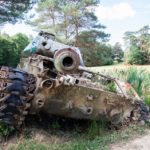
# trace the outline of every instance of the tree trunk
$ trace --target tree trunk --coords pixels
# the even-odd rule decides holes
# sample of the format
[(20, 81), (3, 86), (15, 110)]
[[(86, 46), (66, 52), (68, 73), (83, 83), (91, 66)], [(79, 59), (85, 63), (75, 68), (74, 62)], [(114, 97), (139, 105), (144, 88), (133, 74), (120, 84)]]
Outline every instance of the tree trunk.
[(78, 21), (79, 20), (75, 19), (75, 41), (74, 46), (77, 47), (78, 47), (78, 35), (79, 37), (78, 33), (79, 35), (78, 31), (79, 33), (78, 28)]
[(64, 17), (64, 22), (65, 34), (66, 44), (68, 44), (68, 33), (67, 26), (68, 28), (67, 23), (67, 18), (65, 14)]

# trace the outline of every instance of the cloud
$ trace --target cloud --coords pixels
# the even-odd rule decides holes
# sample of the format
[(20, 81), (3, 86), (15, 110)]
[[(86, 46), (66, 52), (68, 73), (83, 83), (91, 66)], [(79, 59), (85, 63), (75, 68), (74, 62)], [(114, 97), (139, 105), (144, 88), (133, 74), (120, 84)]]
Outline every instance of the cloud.
[(112, 20), (121, 20), (131, 17), (133, 17), (136, 13), (135, 9), (134, 11), (133, 8), (127, 3), (118, 3), (120, 4), (116, 4), (111, 6), (104, 6), (100, 5), (96, 10), (96, 15), (97, 15), (99, 19)]

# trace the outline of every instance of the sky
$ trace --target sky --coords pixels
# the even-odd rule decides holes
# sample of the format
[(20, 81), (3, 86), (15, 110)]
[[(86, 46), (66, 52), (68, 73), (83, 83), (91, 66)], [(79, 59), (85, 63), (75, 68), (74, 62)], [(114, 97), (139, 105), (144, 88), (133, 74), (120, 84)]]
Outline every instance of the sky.
[(150, 0), (101, 0), (101, 4), (96, 10), (96, 14), (98, 17), (101, 23), (105, 25), (107, 27), (106, 31), (111, 34), (110, 41), (111, 44), (116, 44), (114, 43), (119, 42), (123, 44), (123, 37), (125, 32), (128, 31), (136, 31), (146, 25), (150, 25)]
[[(134, 31), (138, 30), (144, 26), (146, 25), (150, 25), (150, 0), (101, 0), (100, 5), (96, 8), (95, 12), (101, 24), (105, 25), (107, 28), (104, 30), (111, 35), (109, 43), (113, 45), (117, 42), (120, 42), (123, 46), (123, 38), (124, 32), (129, 31)], [(31, 29), (33, 28), (24, 24), (23, 24), (18, 23), (14, 25), (6, 24), (2, 31), (4, 31), (9, 34), (12, 35), (13, 35), (18, 32), (20, 32), (29, 35), (35, 35), (35, 32)]]

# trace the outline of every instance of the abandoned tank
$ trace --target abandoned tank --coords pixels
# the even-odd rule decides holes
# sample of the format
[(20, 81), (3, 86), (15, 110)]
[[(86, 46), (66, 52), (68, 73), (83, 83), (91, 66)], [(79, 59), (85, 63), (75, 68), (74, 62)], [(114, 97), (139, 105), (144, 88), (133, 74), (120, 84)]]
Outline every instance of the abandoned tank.
[[(28, 113), (35, 114), (41, 112), (47, 113), (47, 114), (79, 119), (84, 119), (99, 120), (105, 119), (115, 125), (127, 123), (133, 121), (147, 121), (148, 111), (142, 100), (129, 83), (126, 83), (112, 77), (90, 71), (84, 64), (82, 58), (79, 48), (67, 45), (57, 42), (52, 34), (44, 32), (40, 32), (37, 38), (28, 45), (23, 52), (21, 60), (16, 69), (8, 67), (1, 67), (0, 72), (0, 121), (8, 125), (16, 127), (20, 127)], [(114, 86), (113, 90), (107, 89), (110, 84)]]

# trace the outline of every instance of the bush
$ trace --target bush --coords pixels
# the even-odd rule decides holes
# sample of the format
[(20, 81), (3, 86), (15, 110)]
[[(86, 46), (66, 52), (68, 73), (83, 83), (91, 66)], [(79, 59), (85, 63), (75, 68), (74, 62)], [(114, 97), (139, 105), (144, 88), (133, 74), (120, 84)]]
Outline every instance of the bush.
[(28, 37), (26, 35), (22, 34), (16, 34), (15, 36), (11, 37), (7, 35), (3, 34), (2, 36), (0, 33), (0, 66), (4, 65), (5, 66), (11, 66), (16, 67), (19, 62), (20, 58), (20, 55), (23, 49), (25, 48), (29, 41), (28, 42)]
[(0, 123), (0, 135), (4, 137), (9, 136), (14, 130), (14, 128), (9, 127), (6, 125), (2, 123)]
[(148, 55), (146, 53), (139, 51), (141, 50), (137, 47), (133, 46), (130, 48), (130, 50), (127, 55), (127, 62), (130, 64), (140, 64), (140, 65), (148, 63), (148, 57), (147, 59)]
[(93, 46), (94, 47), (89, 47), (81, 48), (81, 52), (82, 52), (85, 65), (89, 67), (94, 66), (110, 65), (113, 64), (113, 54), (111, 46), (104, 44), (103, 44), (98, 43)]

